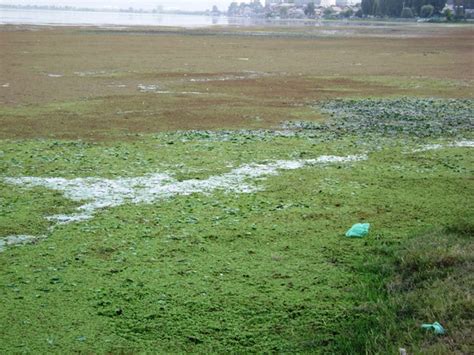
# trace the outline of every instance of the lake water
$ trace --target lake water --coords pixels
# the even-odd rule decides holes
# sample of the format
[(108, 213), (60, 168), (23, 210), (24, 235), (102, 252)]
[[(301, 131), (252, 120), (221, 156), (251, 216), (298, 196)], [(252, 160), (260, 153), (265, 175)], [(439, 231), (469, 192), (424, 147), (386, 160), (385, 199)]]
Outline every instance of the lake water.
[(10, 9), (4, 8), (0, 10), (0, 24), (18, 24), (41, 25), (78, 25), (101, 26), (117, 25), (118, 26), (166, 26), (189, 27), (201, 27), (217, 25), (229, 25), (229, 18), (222, 16), (218, 17), (191, 15), (182, 15), (138, 13), (100, 12), (72, 11), (42, 10)]
[[(338, 27), (342, 25), (360, 26), (381, 27), (387, 26), (387, 23), (380, 21), (354, 21), (342, 20), (336, 21), (277, 19), (253, 18), (237, 18), (222, 16), (186, 15), (139, 13), (103, 12), (72, 11), (21, 9), (0, 8), (0, 25), (5, 24), (22, 25), (20, 24), (33, 25), (74, 26), (160, 26), (183, 27), (188, 28), (213, 26), (217, 25), (224, 26), (286, 26), (290, 27), (299, 26), (309, 26)], [(391, 26), (398, 25), (404, 25), (404, 22), (390, 23)]]

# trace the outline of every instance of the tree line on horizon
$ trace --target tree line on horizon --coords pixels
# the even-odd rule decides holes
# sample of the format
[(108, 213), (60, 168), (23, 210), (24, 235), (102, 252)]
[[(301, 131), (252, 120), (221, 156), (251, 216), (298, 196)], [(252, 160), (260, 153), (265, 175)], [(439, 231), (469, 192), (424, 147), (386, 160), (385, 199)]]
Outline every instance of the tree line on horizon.
[[(404, 11), (408, 12), (404, 9), (410, 9), (413, 15), (417, 16), (428, 17), (434, 14), (441, 14), (441, 13), (447, 2), (447, 0), (362, 0), (361, 5), (361, 9), (364, 15), (375, 16), (404, 17)], [(432, 14), (425, 15), (423, 10), (428, 10)]]
[[(361, 0), (361, 11), (364, 16), (397, 17), (411, 17), (415, 16), (426, 17), (430, 17), (434, 15), (442, 15), (443, 10), (449, 1), (445, 0)], [(474, 9), (474, 0), (454, 0), (450, 2), (454, 5), (455, 10), (460, 13), (457, 15), (462, 15), (465, 9)]]

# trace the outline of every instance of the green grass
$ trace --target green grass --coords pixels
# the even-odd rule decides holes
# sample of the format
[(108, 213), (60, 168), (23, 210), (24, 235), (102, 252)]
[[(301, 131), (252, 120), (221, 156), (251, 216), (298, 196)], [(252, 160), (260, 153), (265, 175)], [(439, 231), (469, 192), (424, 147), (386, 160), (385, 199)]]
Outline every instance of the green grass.
[[(369, 349), (380, 352), (396, 353), (399, 348), (405, 348), (410, 353), (444, 354), (449, 353), (470, 353), (474, 345), (472, 334), (473, 305), (471, 294), (474, 283), (472, 275), (474, 262), (473, 253), (473, 223), (460, 220), (444, 227), (440, 227), (412, 236), (409, 241), (396, 248), (378, 247), (374, 248), (374, 258), (363, 266), (380, 276), (380, 282), (373, 284), (371, 297), (372, 301), (361, 304), (353, 314), (353, 318), (343, 335), (338, 339), (338, 350), (342, 352), (362, 351)], [(420, 327), (424, 323), (432, 323), (436, 321), (440, 322), (446, 330), (446, 335), (437, 335)], [(362, 297), (367, 295), (367, 284), (355, 294)]]
[[(468, 352), (472, 339), (469, 291), (472, 287), (472, 228), (459, 220), (473, 221), (473, 161), (468, 148), (451, 148), (413, 153), (412, 149), (431, 140), (414, 136), (384, 136), (367, 130), (362, 136), (305, 130), (289, 137), (278, 137), (270, 132), (181, 132), (137, 136), (135, 140), (101, 143), (49, 140), (4, 140), (0, 142), (0, 176), (25, 176), (98, 177), (139, 176), (154, 172), (168, 172), (179, 179), (202, 178), (224, 173), (242, 164), (277, 159), (309, 159), (324, 155), (369, 154), (369, 160), (352, 164), (336, 164), (284, 171), (257, 184), (265, 189), (254, 194), (229, 194), (222, 192), (174, 197), (147, 205), (126, 204), (98, 212), (92, 220), (48, 228), (51, 224), (43, 218), (52, 214), (73, 212), (77, 204), (45, 188), (25, 189), (0, 183), (0, 236), (12, 234), (48, 235), (38, 244), (7, 248), (0, 256), (0, 353), (127, 352), (231, 352), (392, 353), (402, 346), (411, 352)], [(344, 232), (355, 222), (371, 222), (370, 235), (363, 239), (344, 238)], [(449, 330), (447, 336), (436, 337), (419, 329), (420, 323), (439, 321)]]

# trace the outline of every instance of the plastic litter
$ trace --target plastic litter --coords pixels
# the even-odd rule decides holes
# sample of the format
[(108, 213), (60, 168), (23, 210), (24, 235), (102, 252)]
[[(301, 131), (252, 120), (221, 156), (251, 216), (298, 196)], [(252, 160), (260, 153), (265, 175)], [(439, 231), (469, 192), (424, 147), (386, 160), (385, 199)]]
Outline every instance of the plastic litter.
[(352, 226), (346, 233), (346, 237), (355, 237), (359, 238), (367, 236), (369, 232), (370, 224), (368, 223), (357, 223)]
[(435, 322), (431, 324), (423, 324), (422, 323), (421, 328), (425, 329), (429, 329), (433, 330), (435, 334), (445, 334), (446, 331), (445, 330), (441, 324), (437, 322)]

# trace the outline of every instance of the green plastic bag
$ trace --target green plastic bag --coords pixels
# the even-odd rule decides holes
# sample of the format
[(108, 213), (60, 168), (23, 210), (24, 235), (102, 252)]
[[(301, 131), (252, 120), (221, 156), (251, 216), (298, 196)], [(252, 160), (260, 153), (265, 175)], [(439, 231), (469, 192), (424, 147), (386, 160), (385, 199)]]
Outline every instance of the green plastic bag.
[(445, 334), (445, 330), (441, 324), (437, 322), (435, 322), (431, 324), (423, 324), (422, 323), (421, 328), (426, 329), (431, 329), (433, 330), (435, 334)]
[(369, 223), (357, 223), (352, 226), (346, 233), (346, 237), (352, 237), (361, 238), (367, 236), (369, 231), (370, 225)]

